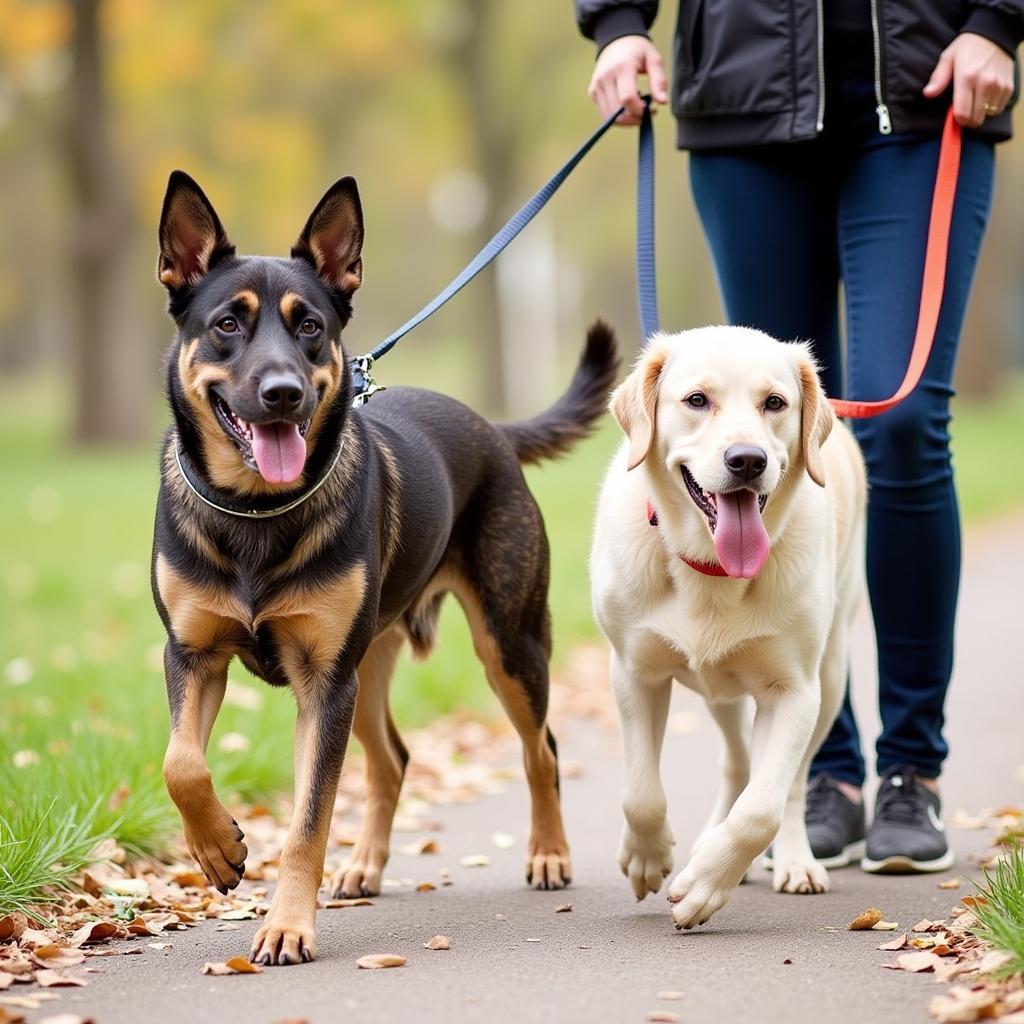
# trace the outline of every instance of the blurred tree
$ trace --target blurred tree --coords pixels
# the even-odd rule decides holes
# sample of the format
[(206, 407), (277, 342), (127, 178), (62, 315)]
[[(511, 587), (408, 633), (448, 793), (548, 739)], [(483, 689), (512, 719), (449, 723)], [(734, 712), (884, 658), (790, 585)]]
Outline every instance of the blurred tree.
[(122, 443), (136, 440), (143, 434), (145, 398), (149, 391), (139, 345), (131, 335), (128, 267), (132, 222), (128, 194), (110, 129), (110, 108), (104, 81), (104, 65), (99, 20), (100, 0), (69, 0), (74, 22), (71, 37), (72, 70), (69, 82), (67, 117), (63, 139), (72, 187), (71, 275), (75, 301), (72, 344), (75, 370), (73, 438), (80, 442)]

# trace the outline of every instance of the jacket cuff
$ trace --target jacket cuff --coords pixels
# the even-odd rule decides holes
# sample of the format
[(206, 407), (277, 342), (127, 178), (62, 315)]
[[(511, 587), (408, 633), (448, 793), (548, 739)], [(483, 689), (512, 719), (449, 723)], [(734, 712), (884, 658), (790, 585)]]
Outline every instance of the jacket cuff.
[(1015, 56), (1016, 49), (1024, 37), (1024, 23), (1019, 19), (989, 7), (975, 6), (960, 32), (968, 32), (982, 36), (997, 44), (1012, 57)]
[(648, 36), (648, 28), (640, 9), (630, 5), (621, 5), (605, 10), (593, 24), (593, 38), (597, 45), (599, 52), (616, 39), (631, 35)]

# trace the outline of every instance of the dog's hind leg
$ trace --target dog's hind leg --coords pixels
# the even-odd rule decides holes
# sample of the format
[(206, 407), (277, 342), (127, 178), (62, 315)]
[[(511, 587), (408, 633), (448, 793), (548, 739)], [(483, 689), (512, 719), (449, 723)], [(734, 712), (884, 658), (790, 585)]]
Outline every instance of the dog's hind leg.
[(224, 893), (236, 887), (241, 880), (247, 851), (241, 830), (216, 795), (205, 754), (210, 735), (225, 692), (229, 655), (209, 651), (195, 652), (186, 649), (171, 638), (165, 648), (165, 668), (171, 716), (171, 734), (163, 765), (163, 773), (167, 789), (180, 813), (187, 847), (212, 885)]
[(720, 764), (721, 776), (715, 804), (703, 829), (691, 848), (691, 857), (696, 852), (705, 836), (717, 825), (725, 820), (733, 805), (749, 781), (750, 771), (750, 747), (752, 727), (752, 710), (749, 698), (735, 701), (709, 703), (708, 708), (723, 735), (724, 747)]
[(367, 803), (362, 829), (347, 863), (331, 878), (330, 891), (333, 898), (376, 895), (380, 892), (382, 873), (388, 859), (391, 828), (408, 757), (407, 752), (391, 716), (388, 697), (391, 678), (404, 640), (401, 632), (393, 628), (377, 638), (364, 656), (358, 668), (359, 689), (353, 726), (354, 733), (365, 751)]
[(669, 670), (643, 672), (627, 664), (617, 653), (612, 653), (610, 673), (622, 730), (625, 758), (623, 811), (625, 820), (618, 855), (618, 864), (638, 900), (658, 891), (673, 868), (673, 836), (667, 820), (667, 802), (660, 775), (660, 761), (671, 696), (672, 679)]
[(834, 625), (821, 665), (822, 699), (815, 728), (789, 794), (778, 835), (773, 845), (773, 888), (779, 892), (804, 894), (827, 892), (829, 887), (827, 870), (814, 859), (807, 834), (805, 818), (806, 793), (810, 764), (838, 715), (844, 695), (848, 662), (847, 626), (838, 620)]
[[(541, 586), (526, 586), (521, 593), (529, 596), (518, 601), (515, 586), (498, 591), (497, 586), (481, 595), (468, 583), (453, 588), (467, 615), (476, 652), (485, 669), (487, 678), (522, 740), (525, 771), (531, 797), (531, 830), (525, 867), (527, 883), (538, 889), (560, 889), (572, 881), (569, 851), (561, 815), (556, 742), (546, 722), (549, 680), (550, 635), (547, 618), (545, 577)], [(494, 609), (492, 616), (485, 613), (485, 607)], [(488, 572), (495, 572), (491, 562)]]

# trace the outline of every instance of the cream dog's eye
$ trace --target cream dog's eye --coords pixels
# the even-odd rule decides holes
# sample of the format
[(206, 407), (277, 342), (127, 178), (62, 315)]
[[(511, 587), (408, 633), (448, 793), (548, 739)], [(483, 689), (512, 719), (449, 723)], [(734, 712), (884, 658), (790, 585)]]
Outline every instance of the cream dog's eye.
[(706, 407), (709, 404), (707, 396), (702, 392), (698, 391), (688, 395), (683, 399), (684, 403), (693, 408), (697, 409)]
[(782, 410), (786, 407), (786, 402), (782, 397), (776, 394), (772, 394), (765, 400), (764, 407), (766, 411), (774, 412)]

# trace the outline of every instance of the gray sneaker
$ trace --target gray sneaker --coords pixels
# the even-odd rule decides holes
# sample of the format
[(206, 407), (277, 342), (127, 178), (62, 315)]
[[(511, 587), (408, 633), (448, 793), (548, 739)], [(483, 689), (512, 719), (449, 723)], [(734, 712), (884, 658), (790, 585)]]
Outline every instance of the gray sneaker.
[(882, 778), (876, 799), (874, 818), (868, 833), (866, 855), (860, 863), (864, 871), (872, 873), (908, 873), (945, 871), (954, 864), (954, 853), (949, 848), (941, 815), (941, 799), (919, 781), (913, 766), (900, 766), (890, 771)]
[[(809, 781), (806, 798), (805, 821), (812, 852), (816, 860), (828, 869), (843, 867), (860, 860), (865, 854), (865, 816), (863, 804), (854, 802), (847, 798), (829, 772), (823, 772), (816, 775)], [(772, 869), (772, 851), (770, 847), (763, 860), (764, 868)]]

